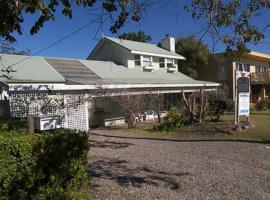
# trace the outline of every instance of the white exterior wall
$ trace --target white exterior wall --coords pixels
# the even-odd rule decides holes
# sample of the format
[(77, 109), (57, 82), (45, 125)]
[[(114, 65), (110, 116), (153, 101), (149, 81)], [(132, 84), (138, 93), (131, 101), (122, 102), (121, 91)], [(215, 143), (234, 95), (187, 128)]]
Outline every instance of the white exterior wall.
[[(132, 68), (130, 69), (137, 68), (142, 68), (143, 70), (143, 66), (135, 66), (135, 54), (130, 54), (129, 53), (127, 62), (128, 64), (128, 68)], [(166, 63), (167, 63), (167, 59), (169, 58), (165, 58), (165, 68), (160, 68), (159, 65), (160, 67), (159, 62), (159, 58), (161, 57), (158, 57), (152, 56), (152, 65), (154, 68), (154, 70), (157, 70), (162, 69), (162, 70), (167, 68)], [(177, 70), (178, 68), (178, 66), (177, 61), (178, 60), (174, 59), (174, 63), (175, 63)]]
[(128, 60), (130, 53), (126, 50), (114, 44), (107, 42), (103, 42), (105, 43), (102, 43), (100, 48), (99, 48), (91, 55), (90, 59), (94, 60), (111, 61), (117, 64), (121, 65), (128, 66)]

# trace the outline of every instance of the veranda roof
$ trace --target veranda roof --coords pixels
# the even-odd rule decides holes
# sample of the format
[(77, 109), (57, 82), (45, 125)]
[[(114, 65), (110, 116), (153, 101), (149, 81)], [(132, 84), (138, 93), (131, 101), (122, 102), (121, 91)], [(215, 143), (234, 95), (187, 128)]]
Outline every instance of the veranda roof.
[[(0, 54), (0, 68), (1, 74), (0, 81), (7, 84), (21, 83), (22, 84), (42, 84), (47, 83), (54, 84), (61, 83), (67, 85), (76, 85), (76, 88), (86, 88), (86, 85), (95, 85), (99, 84), (110, 85), (123, 85), (133, 87), (154, 87), (199, 87), (205, 86), (206, 87), (215, 87), (220, 85), (216, 83), (195, 80), (179, 72), (172, 73), (168, 73), (166, 69), (149, 72), (143, 70), (139, 68), (135, 69), (130, 69), (121, 65), (117, 65), (113, 62), (88, 60), (74, 59), (52, 58), (32, 56), (12, 55)], [(8, 74), (6, 69), (10, 66), (14, 71)]]

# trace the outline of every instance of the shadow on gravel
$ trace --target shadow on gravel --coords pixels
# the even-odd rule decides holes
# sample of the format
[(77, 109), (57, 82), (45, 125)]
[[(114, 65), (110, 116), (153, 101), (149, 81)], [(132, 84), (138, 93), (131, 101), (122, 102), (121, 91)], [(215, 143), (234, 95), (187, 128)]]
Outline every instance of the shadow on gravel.
[(124, 142), (107, 141), (101, 141), (93, 140), (89, 140), (90, 144), (89, 142), (91, 148), (93, 147), (104, 148), (108, 148), (117, 149), (126, 148), (130, 146), (130, 145), (134, 145), (132, 143)]
[(91, 132), (90, 134), (92, 135), (105, 137), (112, 138), (128, 139), (139, 140), (147, 140), (160, 141), (164, 141), (181, 142), (236, 142), (251, 143), (268, 144), (270, 144), (270, 140), (259, 141), (251, 140), (232, 139), (196, 139), (192, 140), (178, 139), (162, 138), (146, 137), (140, 137), (122, 136), (109, 135), (103, 134), (99, 134)]
[[(180, 189), (180, 185), (177, 180), (177, 177), (188, 175), (188, 173), (179, 173), (175, 174), (169, 173), (162, 171), (154, 171), (146, 167), (142, 167), (132, 168), (128, 167), (129, 163), (125, 160), (109, 158), (103, 158), (96, 161), (91, 162), (89, 168), (88, 167), (89, 176), (92, 178), (104, 179), (108, 179), (114, 181), (118, 184), (125, 187), (129, 186), (141, 188), (144, 184), (159, 187), (164, 187), (169, 188), (173, 190), (177, 190)], [(98, 187), (97, 185), (93, 185), (94, 187)]]

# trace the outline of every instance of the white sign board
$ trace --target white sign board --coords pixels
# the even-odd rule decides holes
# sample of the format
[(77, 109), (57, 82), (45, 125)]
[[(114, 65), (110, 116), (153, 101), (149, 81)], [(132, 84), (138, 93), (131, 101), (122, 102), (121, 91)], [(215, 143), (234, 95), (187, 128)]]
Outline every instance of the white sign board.
[(238, 112), (239, 110), (239, 116), (243, 115), (248, 116), (249, 116), (250, 112), (250, 94), (247, 92), (240, 92), (239, 95), (239, 107)]

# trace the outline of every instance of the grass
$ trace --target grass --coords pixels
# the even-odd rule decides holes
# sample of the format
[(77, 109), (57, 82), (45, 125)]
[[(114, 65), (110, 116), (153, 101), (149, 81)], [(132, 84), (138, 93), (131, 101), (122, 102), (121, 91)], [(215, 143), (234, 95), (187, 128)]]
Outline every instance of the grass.
[[(233, 134), (235, 135), (227, 136), (227, 137), (232, 139), (247, 140), (253, 141), (268, 142), (270, 143), (270, 113), (253, 113), (251, 116), (251, 121), (255, 126), (255, 128), (247, 129), (248, 130), (243, 130), (239, 133)], [(222, 118), (225, 120), (231, 120), (235, 117), (232, 115), (227, 115)]]
[[(251, 114), (251, 121), (256, 127), (245, 130), (241, 130), (240, 132), (236, 132), (232, 135), (215, 131), (214, 129), (211, 131), (207, 131), (203, 130), (201, 131), (189, 129), (188, 127), (171, 132), (164, 132), (154, 131), (150, 129), (142, 129), (142, 128), (132, 130), (144, 136), (157, 137), (163, 138), (166, 137), (182, 140), (217, 140), (240, 141), (253, 142), (266, 143), (270, 143), (270, 112), (262, 112), (256, 113)], [(234, 120), (234, 115), (226, 115), (222, 117), (222, 122), (208, 122), (211, 126), (215, 127), (215, 125), (221, 124), (225, 122)], [(244, 121), (246, 119), (241, 117), (240, 120)]]

